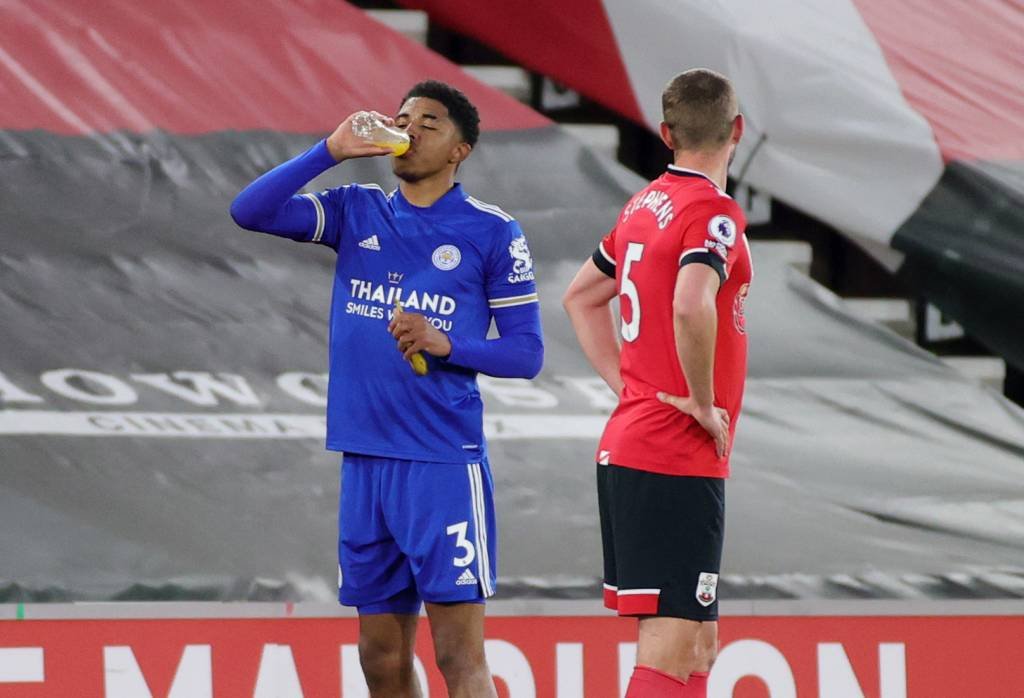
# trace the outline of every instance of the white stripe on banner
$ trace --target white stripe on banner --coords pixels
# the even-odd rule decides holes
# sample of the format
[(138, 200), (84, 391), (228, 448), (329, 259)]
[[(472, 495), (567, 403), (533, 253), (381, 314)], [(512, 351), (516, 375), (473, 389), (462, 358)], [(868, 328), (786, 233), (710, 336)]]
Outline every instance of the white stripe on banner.
[[(189, 413), (122, 412), (71, 412), (32, 410), (0, 410), (0, 435), (54, 435), (104, 437), (218, 438), (229, 439), (325, 439), (325, 418), (321, 415), (298, 414)], [(602, 433), (607, 417), (602, 415), (556, 414), (491, 414), (484, 417), (485, 434), (489, 440), (558, 439), (572, 438), (597, 440)]]
[(39, 683), (45, 681), (44, 660), (44, 651), (42, 647), (9, 647), (0, 649), (0, 683)]
[(257, 438), (325, 438), (325, 420), (324, 416), (293, 414), (163, 413), (141, 412), (70, 412), (23, 410), (0, 410), (0, 434), (42, 434), (84, 436), (106, 436), (249, 439)]
[[(734, 159), (733, 174), (744, 169), (755, 145), (765, 137), (744, 178), (757, 189), (784, 200), (846, 232), (883, 245), (937, 183), (945, 167), (929, 123), (907, 101), (876, 40), (852, 0), (772, 3), (761, 0), (675, 0), (602, 0), (622, 59), (648, 127), (656, 133), (661, 119), (661, 91), (677, 72), (703, 66), (727, 75), (736, 88), (748, 127)], [(886, 255), (890, 263), (898, 261), (896, 252), (880, 246), (872, 252)]]

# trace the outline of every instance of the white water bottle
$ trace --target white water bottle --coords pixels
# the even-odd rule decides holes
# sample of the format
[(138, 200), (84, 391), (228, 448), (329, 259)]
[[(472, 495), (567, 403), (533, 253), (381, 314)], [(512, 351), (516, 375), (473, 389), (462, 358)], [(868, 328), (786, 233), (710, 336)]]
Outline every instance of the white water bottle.
[(361, 111), (354, 116), (351, 124), (353, 133), (357, 136), (377, 146), (391, 149), (394, 156), (399, 156), (405, 153), (410, 147), (410, 140), (408, 134), (403, 131), (388, 125), (372, 113), (365, 111)]

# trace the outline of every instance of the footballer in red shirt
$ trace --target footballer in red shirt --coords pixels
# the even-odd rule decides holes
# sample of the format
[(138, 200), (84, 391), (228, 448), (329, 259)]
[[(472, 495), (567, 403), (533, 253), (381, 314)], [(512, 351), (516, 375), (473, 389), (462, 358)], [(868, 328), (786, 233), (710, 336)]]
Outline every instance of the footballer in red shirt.
[[(714, 441), (693, 417), (657, 399), (658, 391), (685, 397), (689, 391), (677, 353), (670, 350), (674, 346), (673, 293), (680, 269), (689, 264), (703, 264), (716, 271), (720, 284), (715, 300), (719, 320), (714, 347), (714, 403), (731, 415), (739, 414), (746, 371), (747, 346), (743, 310), (751, 275), (750, 252), (744, 233), (745, 219), (741, 208), (705, 174), (669, 164), (668, 171), (634, 196), (624, 209), (615, 228), (601, 241), (592, 259), (599, 270), (616, 280), (621, 316), (620, 374), (623, 384), (619, 403), (604, 431), (597, 454), (599, 462), (664, 474), (727, 478), (728, 458), (717, 455)], [(730, 440), (736, 425), (730, 422)]]
[[(717, 651), (717, 588), (724, 534), (724, 481), (729, 473), (729, 455), (742, 402), (747, 359), (744, 305), (753, 273), (743, 211), (724, 190), (728, 167), (744, 129), (736, 97), (727, 78), (701, 68), (676, 75), (663, 92), (662, 140), (674, 152), (674, 165), (629, 200), (615, 224), (571, 283), (563, 301), (586, 357), (620, 398), (600, 440), (596, 456), (604, 560), (605, 602), (608, 607), (640, 619), (637, 663), (626, 698), (706, 695), (707, 673)], [(618, 296), (618, 317), (609, 304)]]

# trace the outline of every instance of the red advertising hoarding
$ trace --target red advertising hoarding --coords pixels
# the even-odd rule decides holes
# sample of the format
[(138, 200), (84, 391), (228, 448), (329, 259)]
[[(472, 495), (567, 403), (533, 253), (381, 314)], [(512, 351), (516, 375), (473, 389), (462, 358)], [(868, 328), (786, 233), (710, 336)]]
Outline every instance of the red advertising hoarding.
[[(357, 621), (352, 618), (291, 618), (187, 618), (0, 621), (0, 698), (295, 698), (366, 697), (357, 657)], [(709, 698), (908, 698), (943, 698), (947, 697), (1008, 698), (1024, 696), (1024, 617), (1014, 616), (749, 616), (724, 618), (721, 624), (722, 649), (710, 681)], [(619, 698), (635, 657), (635, 623), (610, 616), (490, 617), (487, 627), (487, 652), (502, 697), (515, 698)], [(418, 669), (425, 680), (427, 697), (446, 695), (423, 627), (417, 651)]]

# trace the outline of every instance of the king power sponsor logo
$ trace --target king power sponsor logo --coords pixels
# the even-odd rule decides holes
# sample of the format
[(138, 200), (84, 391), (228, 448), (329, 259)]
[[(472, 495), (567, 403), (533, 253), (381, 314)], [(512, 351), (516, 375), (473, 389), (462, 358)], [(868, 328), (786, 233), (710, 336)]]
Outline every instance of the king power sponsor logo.
[[(0, 695), (83, 696), (102, 698), (365, 698), (368, 694), (357, 654), (358, 624), (355, 618), (161, 618), (150, 620), (50, 620), (0, 621)], [(1019, 638), (1020, 619), (1008, 616), (936, 617), (821, 616), (807, 617), (726, 616), (721, 623), (721, 649), (708, 681), (708, 698), (907, 698), (911, 696), (1016, 696), (1024, 674), (1011, 649)], [(578, 616), (497, 616), (489, 617), (485, 651), (501, 698), (622, 698), (636, 660), (635, 623), (612, 617)], [(415, 646), (415, 669), (426, 697), (447, 695), (424, 627)], [(957, 647), (957, 661), (950, 662), (950, 647)]]
[[(22, 434), (85, 436), (256, 439), (323, 439), (325, 435), (324, 409), (327, 403), (327, 374), (302, 371), (287, 371), (271, 376), (247, 376), (236, 373), (187, 370), (147, 373), (98, 371), (87, 368), (55, 368), (32, 375), (0, 373), (0, 436)], [(557, 376), (535, 380), (497, 379), (479, 375), (478, 382), (488, 408), (484, 430), (490, 440), (519, 439), (598, 438), (616, 398), (598, 377)]]

